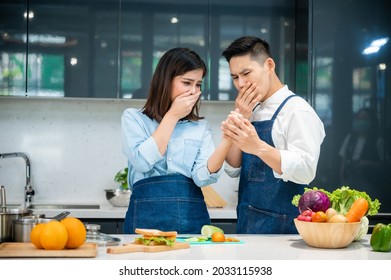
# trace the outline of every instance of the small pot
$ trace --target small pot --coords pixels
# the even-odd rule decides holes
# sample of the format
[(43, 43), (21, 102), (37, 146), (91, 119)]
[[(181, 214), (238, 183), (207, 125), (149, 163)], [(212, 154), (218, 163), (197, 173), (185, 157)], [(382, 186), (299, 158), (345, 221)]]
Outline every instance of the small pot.
[(31, 210), (10, 209), (5, 212), (0, 212), (0, 243), (12, 241), (13, 231), (13, 221), (32, 214)]
[(39, 219), (31, 218), (21, 218), (23, 219), (14, 220), (13, 223), (13, 241), (16, 242), (30, 242), (30, 233), (33, 227), (37, 224), (42, 223), (46, 223), (54, 219), (46, 218), (37, 218)]
[(51, 218), (44, 218), (45, 214), (37, 215), (26, 216), (16, 220), (13, 220), (13, 241), (16, 242), (30, 242), (30, 233), (34, 226), (40, 223), (48, 223), (49, 221), (56, 220), (60, 221), (70, 214), (70, 212), (65, 211)]
[(27, 216), (32, 214), (32, 210), (11, 209), (7, 209), (6, 196), (5, 186), (1, 186), (0, 191), (0, 243), (5, 242), (12, 241), (13, 233), (13, 221), (18, 219), (24, 216)]

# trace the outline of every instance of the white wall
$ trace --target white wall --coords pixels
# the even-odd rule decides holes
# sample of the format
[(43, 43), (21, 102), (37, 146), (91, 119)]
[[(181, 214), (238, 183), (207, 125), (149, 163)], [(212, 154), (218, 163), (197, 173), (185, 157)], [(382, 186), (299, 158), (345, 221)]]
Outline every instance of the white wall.
[[(144, 100), (75, 99), (63, 98), (55, 99), (19, 97), (0, 97), (0, 153), (24, 152), (29, 156), (31, 163), (31, 180), (36, 193), (33, 199), (35, 203), (74, 203), (107, 204), (104, 189), (118, 187), (113, 180), (115, 174), (126, 166), (126, 159), (121, 150), (120, 125), (120, 118), (124, 109), (128, 107), (140, 107), (144, 104)], [(0, 159), (0, 185), (5, 185), (8, 204), (19, 204), (23, 203), (26, 170), (24, 160), (19, 158)], [(211, 124), (215, 133), (214, 138), (216, 145), (220, 140), (220, 124), (234, 105), (229, 102), (203, 102), (201, 106), (201, 112)], [(236, 204), (237, 198), (236, 192), (238, 180), (229, 178), (225, 173), (213, 188), (230, 204)]]

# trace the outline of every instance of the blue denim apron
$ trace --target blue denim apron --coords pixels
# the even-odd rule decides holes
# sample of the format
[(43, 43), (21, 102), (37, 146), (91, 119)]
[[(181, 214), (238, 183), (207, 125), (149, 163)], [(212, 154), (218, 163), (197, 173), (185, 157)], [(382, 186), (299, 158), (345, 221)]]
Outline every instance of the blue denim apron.
[[(285, 182), (281, 179), (274, 177), (272, 169), (262, 161), (259, 157), (242, 152), (242, 162), (239, 186), (239, 193), (237, 211), (237, 233), (244, 234), (253, 234), (257, 233), (270, 234), (280, 234), (297, 233), (293, 220), (299, 213), (297, 207), (293, 206), (291, 202), (294, 195), (303, 193), (305, 185), (300, 185), (289, 181)], [(270, 120), (253, 122), (253, 124), (260, 138), (267, 143), (274, 147), (272, 136), (272, 128), (275, 120), (278, 114), (288, 100), (295, 95), (291, 95), (286, 98), (278, 108)]]
[(167, 175), (163, 176), (157, 176), (140, 180), (133, 185), (133, 189), (125, 219), (124, 228), (124, 233), (130, 234), (134, 234), (135, 228), (141, 228), (158, 229), (164, 231), (176, 231), (182, 234), (200, 234), (202, 226), (211, 223), (209, 215), (201, 188), (195, 185), (193, 180), (182, 175)]

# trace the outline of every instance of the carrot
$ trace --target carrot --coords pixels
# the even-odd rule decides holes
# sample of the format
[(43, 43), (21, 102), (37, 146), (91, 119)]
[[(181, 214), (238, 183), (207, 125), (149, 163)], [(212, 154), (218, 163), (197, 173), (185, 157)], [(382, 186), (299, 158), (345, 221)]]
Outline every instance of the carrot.
[(354, 201), (347, 214), (346, 215), (348, 222), (358, 222), (360, 221), (362, 217), (364, 217), (368, 210), (369, 206), (369, 205), (368, 201), (364, 198), (359, 198)]

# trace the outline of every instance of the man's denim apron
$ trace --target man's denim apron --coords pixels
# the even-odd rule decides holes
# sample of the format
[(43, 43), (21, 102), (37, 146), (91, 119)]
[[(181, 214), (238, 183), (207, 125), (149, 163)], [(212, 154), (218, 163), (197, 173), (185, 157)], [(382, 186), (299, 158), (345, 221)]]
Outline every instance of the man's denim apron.
[[(289, 181), (285, 182), (281, 179), (274, 177), (273, 170), (258, 157), (251, 154), (242, 153), (242, 163), (240, 180), (239, 185), (239, 193), (237, 211), (237, 233), (244, 234), (262, 233), (266, 234), (289, 233), (297, 233), (293, 220), (299, 213), (297, 207), (293, 206), (291, 202), (294, 195), (303, 193), (305, 185), (300, 185)], [(274, 147), (272, 136), (272, 128), (275, 120), (278, 114), (288, 100), (295, 95), (291, 95), (286, 98), (278, 108), (270, 120), (253, 122), (260, 139)]]
[(130, 234), (134, 234), (135, 228), (141, 228), (158, 229), (164, 231), (177, 231), (178, 233), (193, 234), (199, 234), (203, 225), (211, 223), (209, 215), (201, 188), (195, 185), (193, 180), (182, 175), (166, 175), (164, 176), (158, 176), (140, 180), (133, 185), (133, 189), (125, 219), (124, 228), (124, 233)]

